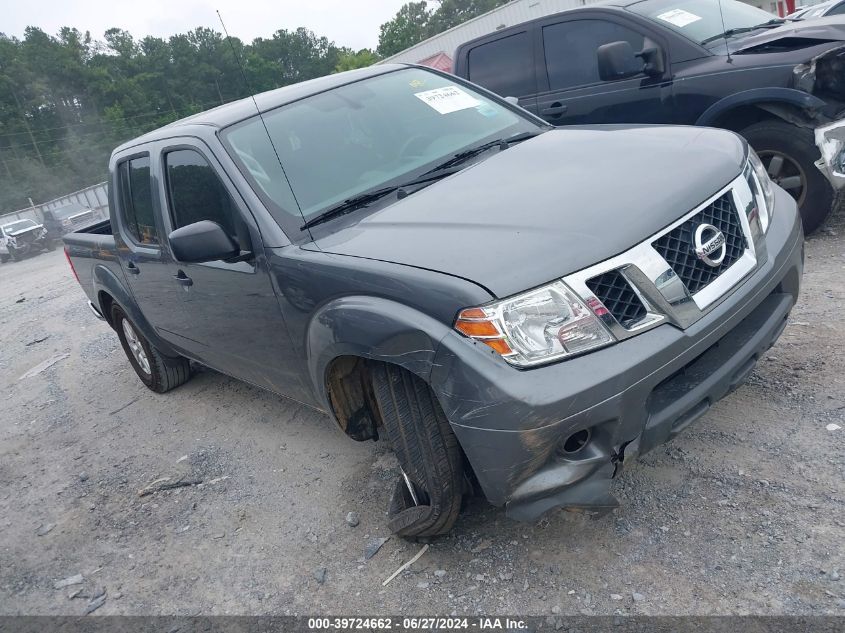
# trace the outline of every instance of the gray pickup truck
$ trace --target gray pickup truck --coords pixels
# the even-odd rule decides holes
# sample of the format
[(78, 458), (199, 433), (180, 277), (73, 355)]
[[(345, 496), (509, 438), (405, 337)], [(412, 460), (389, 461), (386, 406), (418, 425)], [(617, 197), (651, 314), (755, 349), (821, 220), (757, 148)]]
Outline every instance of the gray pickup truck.
[(152, 391), (165, 392), (189, 380), (192, 361), (325, 411), (354, 441), (388, 439), (400, 463), (388, 514), (390, 529), (406, 537), (430, 536), (450, 530), (465, 497), (476, 489), (514, 518), (532, 520), (553, 507), (608, 508), (617, 504), (608, 488), (623, 463), (674, 437), (745, 380), (762, 354), (776, 341), (798, 296), (803, 264), (803, 235), (794, 200), (771, 182), (755, 153), (733, 132), (704, 128), (661, 126), (587, 126), (556, 129), (480, 87), (443, 73), (415, 66), (383, 65), (293, 85), (190, 117), (121, 145), (110, 158), (110, 220), (64, 237), (66, 253), (95, 313), (115, 330), (135, 372)]

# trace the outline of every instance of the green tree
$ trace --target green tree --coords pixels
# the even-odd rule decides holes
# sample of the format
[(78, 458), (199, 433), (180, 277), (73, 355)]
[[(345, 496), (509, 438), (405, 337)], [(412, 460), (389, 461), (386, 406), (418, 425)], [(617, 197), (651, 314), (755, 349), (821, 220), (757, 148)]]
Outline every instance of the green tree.
[(427, 38), (429, 31), (429, 22), (432, 15), (424, 0), (418, 2), (410, 2), (402, 6), (393, 19), (381, 25), (380, 29), (377, 52), (382, 57), (389, 57)]
[(335, 67), (334, 72), (340, 72), (367, 67), (376, 63), (380, 58), (375, 52), (370, 49), (365, 48), (355, 52), (348, 50), (343, 50)]
[[(29, 196), (38, 203), (105, 180), (110, 151), (118, 144), (187, 115), (261, 91), (328, 74), (339, 68), (366, 66), (375, 60), (372, 51), (351, 52), (304, 28), (277, 31), (271, 38), (258, 38), (249, 45), (234, 37), (228, 41), (220, 32), (202, 27), (166, 38), (146, 37), (139, 39), (122, 29), (108, 29), (100, 42), (75, 29), (63, 28), (55, 36), (30, 26), (21, 39), (0, 34), (0, 213), (26, 207)], [(245, 83), (237, 58), (241, 58), (249, 85)]]

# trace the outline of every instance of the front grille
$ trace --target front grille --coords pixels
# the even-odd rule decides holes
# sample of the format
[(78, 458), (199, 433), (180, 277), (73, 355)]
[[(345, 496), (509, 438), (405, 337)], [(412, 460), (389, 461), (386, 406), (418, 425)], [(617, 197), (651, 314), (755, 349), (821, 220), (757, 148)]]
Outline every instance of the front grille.
[[(690, 293), (694, 294), (706, 287), (740, 258), (746, 248), (746, 242), (739, 219), (732, 200), (731, 194), (729, 191), (709, 205), (705, 209), (651, 244), (667, 262), (686, 286)], [(694, 253), (693, 239), (694, 233), (698, 226), (703, 223), (713, 225), (725, 235), (726, 255), (721, 264), (715, 267), (711, 267), (700, 260)]]
[(82, 213), (71, 218), (72, 223), (75, 225), (80, 225), (85, 223), (91, 220), (93, 216), (92, 212)]
[(624, 327), (630, 327), (647, 315), (647, 311), (642, 302), (619, 270), (613, 270), (587, 280), (586, 284), (593, 293), (604, 305), (613, 317)]

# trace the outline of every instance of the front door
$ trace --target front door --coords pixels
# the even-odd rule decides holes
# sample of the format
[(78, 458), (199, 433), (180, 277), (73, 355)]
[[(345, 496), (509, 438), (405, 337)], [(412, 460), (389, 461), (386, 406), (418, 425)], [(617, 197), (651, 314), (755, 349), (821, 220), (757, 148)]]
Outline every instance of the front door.
[(172, 146), (164, 149), (162, 155), (163, 174), (162, 205), (168, 210), (165, 219), (173, 230), (204, 219), (216, 222), (241, 246), (240, 261), (214, 261), (202, 263), (175, 262), (175, 282), (181, 285), (186, 320), (183, 332), (191, 355), (202, 362), (245, 381), (297, 399), (304, 399), (296, 358), (269, 275), (260, 234), (254, 219), (210, 151), (204, 146), (194, 144)]
[(520, 106), (536, 115), (536, 96), (537, 88), (533, 60), (533, 31), (527, 25), (525, 30), (519, 31), (500, 39), (494, 34), (476, 44), (467, 52), (466, 69), (466, 77), (471, 81), (488, 89), (504, 97), (513, 97), (518, 98)]
[(638, 25), (626, 24), (599, 16), (594, 18), (582, 19), (550, 20), (538, 29), (538, 47), (539, 67), (546, 70), (537, 77), (541, 92), (537, 98), (538, 114), (552, 125), (604, 123), (672, 123), (672, 87), (669, 75), (655, 78), (641, 74), (631, 78), (611, 81), (602, 81), (599, 76), (597, 50), (599, 46), (618, 41), (628, 41), (636, 53), (659, 44), (652, 35), (642, 31)]

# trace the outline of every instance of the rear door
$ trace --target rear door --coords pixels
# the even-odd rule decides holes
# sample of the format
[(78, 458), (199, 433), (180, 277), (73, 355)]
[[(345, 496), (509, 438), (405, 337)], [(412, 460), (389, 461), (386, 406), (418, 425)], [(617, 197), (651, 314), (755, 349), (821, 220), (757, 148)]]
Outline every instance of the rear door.
[[(631, 78), (611, 81), (601, 81), (598, 71), (597, 50), (599, 46), (617, 41), (628, 41), (636, 52), (655, 45), (660, 46), (664, 55), (668, 55), (668, 48), (660, 35), (640, 25), (606, 13), (577, 12), (571, 17), (560, 16), (543, 21), (538, 24), (536, 49), (541, 70), (538, 74), (539, 94), (537, 98), (538, 115), (554, 125), (597, 123), (665, 123), (673, 121), (671, 74), (668, 70), (663, 77), (654, 78), (641, 74)], [(667, 58), (664, 67), (671, 68)]]
[(519, 105), (537, 115), (536, 98), (537, 88), (534, 59), (534, 41), (532, 25), (528, 24), (526, 28), (506, 35), (495, 34), (476, 43), (466, 53), (466, 61), (461, 60), (461, 64), (466, 64), (466, 69), (459, 69), (459, 74), (473, 82), (503, 97), (518, 97)]
[(300, 398), (299, 368), (271, 281), (260, 233), (253, 217), (235, 188), (209, 149), (196, 139), (182, 139), (162, 149), (161, 160), (162, 173), (161, 204), (167, 210), (165, 219), (171, 230), (202, 220), (217, 222), (241, 247), (242, 261), (216, 261), (201, 263), (177, 262), (175, 269), (176, 281), (183, 289), (181, 295), (187, 320), (183, 333), (192, 356), (211, 366), (238, 378), (284, 395)]
[(131, 291), (136, 303), (147, 320), (162, 338), (180, 347), (184, 343), (178, 333), (183, 328), (183, 314), (180, 287), (174, 279), (176, 269), (168, 248), (163, 246), (165, 233), (161, 221), (161, 210), (156, 197), (152, 195), (153, 187), (150, 165), (150, 152), (143, 152), (117, 160), (115, 172), (115, 196), (116, 244), (127, 284)]

